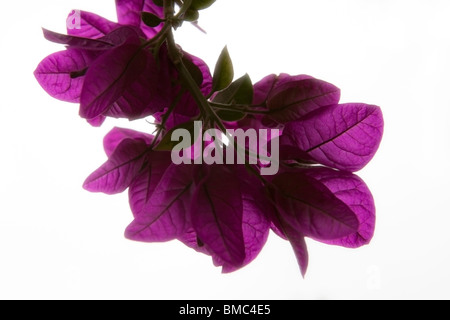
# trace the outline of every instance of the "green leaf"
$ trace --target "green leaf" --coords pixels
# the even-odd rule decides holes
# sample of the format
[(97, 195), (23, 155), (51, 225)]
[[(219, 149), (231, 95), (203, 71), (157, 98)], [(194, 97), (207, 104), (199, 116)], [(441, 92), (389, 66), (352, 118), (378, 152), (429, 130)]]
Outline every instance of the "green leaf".
[(141, 17), (142, 15), (142, 21), (148, 26), (153, 28), (158, 26), (159, 25), (163, 22), (163, 20), (157, 16), (151, 13), (147, 12), (142, 12)]
[(199, 17), (199, 12), (196, 10), (189, 9), (184, 15), (184, 20), (186, 21), (193, 22), (198, 21)]
[(153, 2), (156, 6), (163, 7), (164, 5), (164, 1), (162, 0), (153, 0)]
[[(217, 94), (213, 101), (220, 104), (230, 105), (230, 108), (233, 108), (233, 104), (249, 105), (252, 103), (254, 94), (253, 85), (251, 79), (247, 73), (246, 75), (233, 82), (229, 87), (222, 91)], [(240, 111), (240, 109), (236, 107), (236, 111), (228, 110), (221, 110), (217, 112), (218, 116), (224, 121), (229, 122), (239, 121), (245, 118), (246, 114), (245, 112)]]
[(196, 10), (203, 10), (210, 7), (210, 6), (214, 4), (216, 0), (193, 0), (190, 8)]
[(172, 151), (176, 145), (177, 146), (180, 142), (178, 141), (172, 141), (172, 135), (175, 131), (179, 129), (183, 129), (187, 130), (190, 134), (191, 138), (194, 137), (191, 141), (191, 145), (193, 145), (195, 141), (197, 141), (198, 137), (201, 132), (201, 128), (197, 128), (197, 131), (196, 128), (196, 123), (193, 121), (191, 121), (186, 123), (179, 125), (168, 132), (165, 135), (162, 139), (160, 143), (153, 149), (156, 151)]
[(254, 93), (252, 81), (249, 75), (247, 74), (234, 82), (230, 86), (222, 91), (218, 93), (214, 99), (214, 102), (225, 104), (235, 104), (250, 105), (253, 101), (253, 97)]
[(230, 85), (233, 80), (234, 76), (234, 70), (232, 61), (228, 51), (227, 47), (225, 47), (222, 52), (217, 62), (213, 78), (213, 88), (212, 92), (220, 91), (226, 88)]

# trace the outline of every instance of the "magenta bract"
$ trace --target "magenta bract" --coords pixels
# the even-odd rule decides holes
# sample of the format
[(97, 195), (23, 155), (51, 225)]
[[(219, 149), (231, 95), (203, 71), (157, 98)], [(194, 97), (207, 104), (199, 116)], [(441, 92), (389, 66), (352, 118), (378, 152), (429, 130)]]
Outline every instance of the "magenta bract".
[[(124, 233), (127, 239), (143, 242), (163, 242), (177, 240), (199, 252), (210, 256), (216, 266), (221, 266), (224, 273), (233, 272), (251, 263), (263, 249), (271, 230), (291, 244), (303, 275), (307, 272), (309, 257), (305, 239), (310, 238), (326, 244), (355, 248), (368, 244), (374, 236), (376, 217), (374, 199), (366, 184), (353, 173), (364, 168), (375, 155), (380, 145), (384, 127), (383, 116), (380, 107), (361, 103), (341, 104), (341, 90), (330, 83), (305, 75), (270, 75), (253, 85), (248, 75), (231, 83), (234, 73), (228, 50), (222, 52), (213, 75), (204, 61), (182, 50), (173, 40), (172, 29), (177, 29), (189, 8), (183, 6), (179, 15), (173, 16), (173, 1), (165, 1), (166, 12), (152, 0), (116, 0), (118, 24), (90, 12), (74, 11), (69, 15), (67, 36), (43, 29), (46, 39), (66, 46), (66, 50), (51, 54), (40, 63), (35, 72), (39, 84), (53, 97), (67, 102), (80, 103), (80, 116), (94, 126), (101, 126), (108, 117), (134, 120), (155, 116), (157, 132), (150, 134), (115, 127), (104, 138), (104, 147), (108, 160), (86, 179), (84, 186), (87, 191), (114, 194), (128, 191), (133, 220)], [(206, 146), (211, 160), (220, 152), (237, 150), (258, 160), (244, 165), (200, 164), (205, 155)], [(247, 139), (234, 149), (213, 149), (215, 139), (223, 139), (222, 132), (258, 130), (263, 139)], [(196, 152), (187, 159), (197, 164), (176, 164), (171, 151), (170, 136), (177, 129), (190, 135), (185, 150)], [(263, 176), (269, 160), (275, 159), (278, 172), (272, 176)], [(220, 132), (209, 140), (195, 134), (195, 126), (200, 123), (200, 132)], [(228, 84), (227, 88), (218, 93), (211, 90)], [(157, 23), (141, 19), (143, 12)], [(194, 128), (194, 138), (188, 129)]]

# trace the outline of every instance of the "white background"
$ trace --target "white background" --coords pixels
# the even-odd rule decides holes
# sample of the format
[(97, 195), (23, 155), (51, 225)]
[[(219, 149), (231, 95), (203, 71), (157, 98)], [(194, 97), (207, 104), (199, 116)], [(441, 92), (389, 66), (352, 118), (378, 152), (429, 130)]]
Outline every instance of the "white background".
[(45, 42), (39, 28), (43, 26), (63, 33), (65, 29), (65, 18), (71, 9), (77, 8), (95, 12), (115, 20), (114, 1), (69, 0), (5, 1), (0, 12), (1, 47), (0, 52), (0, 298), (87, 299), (445, 299), (450, 298), (450, 212), (449, 208), (450, 104), (450, 2), (445, 0), (218, 0), (216, 5), (202, 14), (200, 25), (209, 32), (204, 35), (188, 24), (177, 35), (178, 42), (188, 51), (205, 59), (211, 67), (224, 45), (228, 45), (235, 62), (237, 77), (248, 72), (255, 81), (270, 73), (308, 74), (333, 83), (342, 89), (344, 102), (363, 102), (380, 105), (385, 115), (386, 131), (380, 151), (368, 167), (359, 173), (371, 188), (378, 208), (378, 225), (373, 244), (356, 251), (332, 247), (309, 241), (310, 267), (306, 279), (301, 278), (294, 256), (288, 243), (272, 235), (259, 258), (246, 268), (231, 275), (222, 275), (209, 259), (175, 242), (166, 244), (138, 244), (123, 239), (123, 231), (132, 218), (125, 194), (112, 197), (85, 192), (81, 187), (84, 179), (106, 159), (102, 149), (102, 137), (116, 124), (150, 132), (151, 128), (145, 121), (132, 123), (110, 120), (100, 129), (92, 128), (77, 116), (79, 107), (53, 100), (39, 87), (32, 73), (42, 58), (63, 47)]

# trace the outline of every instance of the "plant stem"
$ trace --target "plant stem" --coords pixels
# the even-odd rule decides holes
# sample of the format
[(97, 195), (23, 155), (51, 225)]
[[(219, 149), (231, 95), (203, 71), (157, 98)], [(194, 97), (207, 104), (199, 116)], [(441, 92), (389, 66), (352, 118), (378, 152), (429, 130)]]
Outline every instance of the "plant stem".
[[(212, 119), (222, 132), (227, 133), (226, 129), (221, 120), (209, 103), (207, 99), (203, 94), (187, 68), (182, 61), (182, 55), (181, 51), (175, 42), (173, 32), (171, 29), (167, 34), (167, 42), (169, 54), (169, 57), (179, 73), (182, 80), (201, 110), (202, 113)], [(170, 23), (174, 17), (174, 0), (164, 0), (164, 5), (165, 19)], [(179, 12), (186, 12), (193, 0), (186, 0)]]
[[(196, 82), (189, 71), (183, 63), (183, 55), (181, 49), (176, 45), (172, 29), (167, 31), (166, 38), (167, 45), (170, 59), (175, 66), (185, 87), (190, 93), (196, 102), (201, 112), (207, 117), (206, 121), (210, 121), (214, 124), (218, 126), (221, 131), (231, 140), (232, 138), (222, 121), (214, 110), (213, 106), (219, 109), (222, 108), (230, 110), (232, 106), (216, 104), (208, 101), (208, 98), (204, 96)], [(192, 3), (192, 0), (185, 0), (178, 14), (174, 17), (174, 0), (164, 0), (164, 10), (166, 23), (173, 27), (174, 20), (178, 20), (189, 8)], [(247, 169), (259, 179), (263, 184), (267, 185), (267, 180), (265, 180), (254, 166), (247, 164)], [(235, 150), (242, 155), (243, 152), (244, 156), (251, 152), (244, 148), (234, 145)], [(248, 109), (249, 105), (244, 107), (248, 110), (244, 112), (266, 114), (266, 111), (250, 110)], [(165, 118), (170, 116), (171, 110), (169, 110), (164, 117)], [(177, 102), (175, 99), (173, 106), (171, 106), (172, 111)], [(161, 135), (161, 131), (157, 133)]]
[(153, 38), (146, 42), (141, 46), (141, 49), (143, 49), (147, 48), (152, 45), (156, 43), (170, 30), (171, 30), (172, 27), (170, 23), (165, 23), (163, 27), (159, 33)]
[(182, 88), (176, 97), (173, 101), (167, 112), (164, 115), (161, 122), (160, 127), (149, 149), (153, 149), (157, 143), (159, 138), (164, 130), (165, 130), (165, 126), (171, 114), (180, 101), (183, 96), (185, 92)]
[(182, 55), (179, 49), (175, 43), (172, 31), (169, 31), (167, 38), (169, 53), (171, 59), (180, 75), (180, 76), (186, 87), (189, 91), (197, 103), (202, 112), (212, 119), (222, 132), (226, 133), (226, 129), (222, 122), (201, 91), (189, 71), (183, 63), (182, 59)]
[(179, 11), (175, 17), (175, 19), (179, 19), (180, 18), (187, 12), (191, 5), (193, 0), (185, 0)]
[(270, 110), (261, 110), (251, 109), (249, 105), (229, 104), (225, 104), (213, 102), (210, 102), (210, 105), (216, 109), (229, 111), (240, 112), (251, 114), (270, 114)]
[(172, 0), (164, 0), (164, 15), (166, 20), (170, 22), (172, 22), (168, 19), (172, 19), (174, 14), (174, 1)]

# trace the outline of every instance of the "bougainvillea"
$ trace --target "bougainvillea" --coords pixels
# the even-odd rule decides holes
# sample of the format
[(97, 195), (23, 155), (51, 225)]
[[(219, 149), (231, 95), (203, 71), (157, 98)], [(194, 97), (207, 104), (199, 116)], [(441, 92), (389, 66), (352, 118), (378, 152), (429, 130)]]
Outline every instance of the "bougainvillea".
[(353, 173), (366, 166), (378, 150), (383, 132), (383, 117), (379, 107), (360, 103), (340, 104), (340, 89), (329, 83), (304, 75), (293, 76), (286, 74), (270, 75), (253, 85), (248, 74), (234, 81), (233, 64), (227, 49), (221, 53), (213, 74), (202, 60), (184, 51), (174, 41), (174, 31), (187, 21), (196, 23), (200, 11), (212, 5), (216, 0), (116, 0), (118, 23), (112, 22), (92, 13), (76, 10), (69, 14), (67, 35), (44, 30), (45, 39), (67, 46), (65, 50), (50, 55), (41, 62), (35, 72), (36, 79), (50, 95), (60, 100), (80, 104), (80, 116), (94, 126), (101, 126), (107, 117), (135, 120), (153, 116), (158, 128), (153, 134), (118, 128), (113, 128), (103, 141), (108, 160), (86, 179), (84, 187), (88, 191), (115, 194), (128, 190), (130, 204), (134, 219), (124, 233), (128, 239), (144, 242), (161, 242), (178, 240), (197, 251), (212, 256), (215, 266), (221, 266), (224, 272), (232, 272), (245, 266), (256, 258), (265, 244), (271, 230), (292, 245), (302, 272), (306, 272), (309, 263), (305, 237), (329, 244), (355, 248), (368, 244), (373, 237), (375, 226), (375, 207), (373, 197), (364, 182)]

